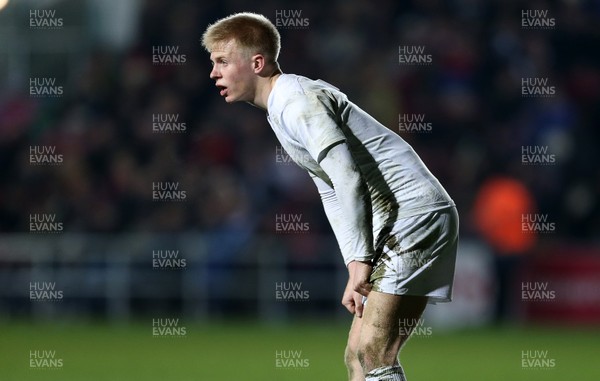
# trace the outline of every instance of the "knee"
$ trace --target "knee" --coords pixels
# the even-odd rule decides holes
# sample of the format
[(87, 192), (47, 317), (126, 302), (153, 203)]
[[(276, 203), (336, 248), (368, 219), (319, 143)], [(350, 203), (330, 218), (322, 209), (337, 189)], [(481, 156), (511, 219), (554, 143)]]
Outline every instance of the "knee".
[(368, 343), (363, 343), (358, 347), (356, 351), (356, 355), (364, 372), (366, 372), (374, 367), (375, 363), (379, 362), (379, 358), (380, 356), (375, 345), (372, 343), (366, 342)]
[(379, 340), (362, 340), (356, 351), (356, 355), (363, 371), (365, 373), (373, 369), (383, 366), (393, 365), (396, 361), (397, 353), (394, 353), (393, 349), (385, 339)]

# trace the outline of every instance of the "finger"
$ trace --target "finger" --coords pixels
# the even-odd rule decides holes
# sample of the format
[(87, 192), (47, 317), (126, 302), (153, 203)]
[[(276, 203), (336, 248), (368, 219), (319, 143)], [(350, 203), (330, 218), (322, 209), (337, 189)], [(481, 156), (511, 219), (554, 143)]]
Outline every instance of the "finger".
[(358, 295), (354, 298), (354, 302), (356, 306), (356, 316), (359, 318), (361, 318), (363, 313), (364, 307), (363, 303), (362, 302), (362, 295)]
[(355, 303), (353, 299), (349, 299), (351, 300), (344, 300), (342, 303), (345, 307), (351, 314), (355, 314), (356, 309), (355, 307)]

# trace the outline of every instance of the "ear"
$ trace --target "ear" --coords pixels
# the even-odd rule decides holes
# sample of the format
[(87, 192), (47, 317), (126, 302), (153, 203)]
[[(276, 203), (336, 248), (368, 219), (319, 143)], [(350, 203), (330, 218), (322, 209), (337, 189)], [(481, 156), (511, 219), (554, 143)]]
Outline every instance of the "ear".
[(259, 74), (263, 71), (264, 67), (265, 69), (266, 61), (264, 56), (260, 54), (255, 54), (257, 55), (252, 56), (251, 61), (252, 59), (252, 68), (255, 74)]

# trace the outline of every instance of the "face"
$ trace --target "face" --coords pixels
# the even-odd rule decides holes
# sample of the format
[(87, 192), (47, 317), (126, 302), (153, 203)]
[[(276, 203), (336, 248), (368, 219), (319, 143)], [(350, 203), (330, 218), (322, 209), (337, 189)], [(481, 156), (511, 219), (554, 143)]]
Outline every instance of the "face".
[(254, 100), (255, 94), (255, 77), (253, 67), (252, 59), (243, 53), (234, 40), (230, 40), (229, 42), (221, 44), (211, 51), (210, 57), (212, 65), (212, 70), (210, 74), (210, 78), (216, 81), (216, 85), (220, 91), (220, 95), (224, 97), (226, 102), (246, 101), (250, 102)]

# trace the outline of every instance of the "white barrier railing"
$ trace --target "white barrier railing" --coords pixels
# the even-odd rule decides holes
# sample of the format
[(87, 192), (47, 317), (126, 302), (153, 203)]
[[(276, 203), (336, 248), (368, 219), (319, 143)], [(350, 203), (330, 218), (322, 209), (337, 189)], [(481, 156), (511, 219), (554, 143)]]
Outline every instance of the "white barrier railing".
[(140, 314), (175, 311), (192, 318), (208, 318), (229, 315), (253, 315), (265, 320), (282, 320), (293, 314), (313, 316), (323, 312), (341, 314), (345, 313), (338, 302), (345, 284), (346, 272), (332, 237), (315, 235), (309, 238), (316, 240), (315, 252), (303, 257), (293, 256), (288, 248), (290, 243), (285, 236), (253, 238), (231, 245), (219, 237), (189, 233), (173, 234), (131, 234), (113, 235), (63, 233), (59, 234), (7, 234), (0, 236), (0, 315), (30, 315), (35, 318), (49, 318), (66, 315), (99, 315), (115, 320), (127, 319)]

